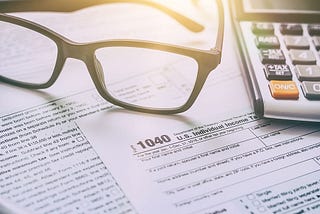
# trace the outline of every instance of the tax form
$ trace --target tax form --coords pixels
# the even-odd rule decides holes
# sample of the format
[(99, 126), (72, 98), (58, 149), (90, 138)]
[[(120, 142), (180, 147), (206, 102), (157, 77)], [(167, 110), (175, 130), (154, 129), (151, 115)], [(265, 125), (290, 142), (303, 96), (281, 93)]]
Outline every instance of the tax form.
[[(147, 117), (143, 115), (122, 115), (117, 115), (118, 121), (114, 120), (108, 121), (106, 114), (98, 114), (77, 123), (86, 134), (87, 138), (115, 178), (126, 195), (140, 213), (269, 213), (319, 213), (320, 209), (320, 124), (280, 121), (259, 119), (253, 113), (247, 113), (212, 123), (204, 123), (198, 126), (194, 126), (179, 120), (168, 123), (167, 119), (159, 117)], [(127, 123), (134, 124), (128, 128)], [(139, 126), (139, 124), (149, 124), (146, 126)]]

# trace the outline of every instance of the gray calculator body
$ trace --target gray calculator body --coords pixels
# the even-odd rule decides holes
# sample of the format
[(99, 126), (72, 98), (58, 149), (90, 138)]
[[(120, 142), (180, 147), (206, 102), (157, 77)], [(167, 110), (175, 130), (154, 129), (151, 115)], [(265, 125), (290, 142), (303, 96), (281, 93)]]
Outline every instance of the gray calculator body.
[(294, 120), (311, 121), (320, 122), (320, 0), (229, 0), (233, 23), (233, 27), (239, 46), (239, 54), (242, 62), (241, 66), (246, 78), (247, 88), (252, 100), (253, 106), (256, 114), (263, 117)]

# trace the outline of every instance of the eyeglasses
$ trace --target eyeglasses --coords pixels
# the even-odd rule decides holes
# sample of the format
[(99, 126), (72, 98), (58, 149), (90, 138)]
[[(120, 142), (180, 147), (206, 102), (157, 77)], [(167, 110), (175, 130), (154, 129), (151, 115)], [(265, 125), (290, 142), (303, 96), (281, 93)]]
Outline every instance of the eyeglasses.
[[(146, 5), (162, 11), (193, 32), (203, 31), (203, 26), (188, 18), (160, 4), (146, 0), (116, 0), (78, 1), (74, 4), (65, 5), (63, 0), (59, 1), (43, 0), (30, 0), (28, 1), (16, 1), (0, 2), (0, 81), (25, 88), (34, 89), (42, 89), (50, 87), (57, 79), (67, 58), (73, 58), (81, 60), (85, 63), (99, 94), (109, 102), (127, 109), (136, 111), (160, 114), (173, 114), (185, 111), (191, 107), (200, 92), (209, 73), (217, 67), (220, 62), (224, 31), (223, 8), (221, 0), (216, 0), (219, 21), (215, 47), (209, 50), (204, 50), (163, 43), (141, 40), (110, 40), (86, 43), (80, 43), (72, 41), (57, 33), (43, 26), (28, 20), (5, 14), (9, 12), (40, 11), (57, 11), (68, 12), (99, 4), (114, 3), (136, 3)], [(9, 38), (15, 42), (7, 46)]]

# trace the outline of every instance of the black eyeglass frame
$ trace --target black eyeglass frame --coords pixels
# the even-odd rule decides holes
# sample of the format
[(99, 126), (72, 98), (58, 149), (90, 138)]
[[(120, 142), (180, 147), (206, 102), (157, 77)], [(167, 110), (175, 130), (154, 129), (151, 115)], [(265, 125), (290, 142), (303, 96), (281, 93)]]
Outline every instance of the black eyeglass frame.
[[(57, 33), (41, 25), (25, 19), (6, 14), (4, 13), (13, 12), (40, 11), (52, 11), (65, 12), (78, 10), (82, 8), (99, 4), (114, 3), (135, 3), (147, 5), (158, 9), (166, 13), (192, 31), (197, 32), (202, 30), (203, 26), (180, 14), (162, 5), (146, 0), (108, 0), (88, 1), (78, 1), (65, 7), (63, 5), (64, 0), (29, 0), (27, 1), (22, 1), (0, 2), (0, 21), (3, 21), (21, 26), (37, 32), (51, 39), (56, 43), (58, 51), (56, 63), (51, 77), (46, 83), (40, 84), (34, 84), (26, 83), (10, 79), (0, 75), (0, 81), (20, 87), (32, 89), (43, 89), (52, 86), (60, 74), (67, 58), (73, 58), (81, 60), (85, 63), (95, 86), (100, 95), (109, 102), (113, 104), (130, 110), (149, 113), (162, 114), (174, 114), (183, 112), (187, 110), (191, 107), (198, 96), (210, 72), (214, 70), (221, 62), (221, 56), (224, 32), (224, 15), (223, 6), (221, 0), (216, 0), (218, 8), (219, 23), (215, 47), (209, 50), (203, 50), (156, 42), (143, 40), (128, 40), (124, 39), (118, 40), (109, 40), (86, 43), (80, 43), (72, 41)], [(105, 86), (103, 73), (99, 67), (99, 63), (94, 54), (97, 49), (107, 47), (130, 47), (151, 49), (169, 52), (190, 57), (194, 59), (198, 64), (198, 71), (195, 84), (189, 98), (184, 105), (176, 108), (167, 109), (155, 108), (146, 108), (121, 101), (109, 94)], [(60, 5), (57, 1), (61, 1)]]

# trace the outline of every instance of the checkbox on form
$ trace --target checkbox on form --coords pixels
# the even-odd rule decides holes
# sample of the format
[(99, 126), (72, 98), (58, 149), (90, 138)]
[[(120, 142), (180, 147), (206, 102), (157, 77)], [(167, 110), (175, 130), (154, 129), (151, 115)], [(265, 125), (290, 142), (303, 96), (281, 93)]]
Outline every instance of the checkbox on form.
[(84, 137), (80, 136), (82, 137), (78, 137), (75, 139), (79, 142), (83, 141), (84, 139)]

